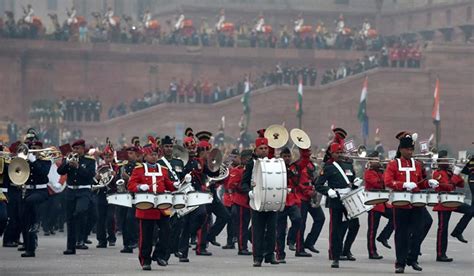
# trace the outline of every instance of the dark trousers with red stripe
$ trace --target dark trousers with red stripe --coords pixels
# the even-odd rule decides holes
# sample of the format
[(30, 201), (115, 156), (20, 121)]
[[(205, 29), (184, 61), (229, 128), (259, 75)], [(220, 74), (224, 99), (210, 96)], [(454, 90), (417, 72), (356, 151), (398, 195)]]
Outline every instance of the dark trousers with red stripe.
[(226, 229), (227, 237), (226, 241), (226, 245), (234, 245), (235, 231), (234, 233), (235, 226), (234, 224), (236, 220), (233, 213), (232, 212), (232, 206), (226, 206), (227, 211), (230, 215), (230, 219), (228, 223), (227, 224)]
[(423, 207), (414, 207), (410, 209), (393, 208), (393, 217), (395, 233), (395, 242), (396, 260), (395, 267), (403, 267), (407, 264), (417, 262), (424, 233), (424, 221), (421, 219), (423, 215)]
[[(287, 228), (287, 219), (288, 217), (293, 225), (301, 225), (302, 219), (300, 209), (296, 204), (292, 206), (287, 206), (282, 212), (278, 212), (277, 223), (276, 249), (277, 259), (281, 260), (285, 259), (286, 255), (285, 250), (285, 240)], [(303, 242), (303, 238), (300, 231), (298, 231), (296, 239), (296, 246), (297, 252), (304, 251)]]
[[(422, 209), (423, 230), (423, 233), (421, 239), (421, 243), (422, 243), (428, 234), (431, 227), (433, 223), (433, 220), (431, 216), (426, 207), (421, 207)], [(420, 245), (421, 247), (421, 244)]]
[(99, 199), (97, 206), (97, 210), (98, 216), (96, 227), (96, 233), (99, 244), (107, 244), (107, 242), (116, 242), (116, 230), (115, 209), (116, 211), (115, 205), (108, 204)]
[[(352, 244), (353, 244), (357, 236), (358, 232), (360, 228), (360, 223), (358, 218), (353, 218), (343, 225), (343, 236), (342, 234), (344, 241), (343, 246), (342, 255), (348, 255), (351, 251)], [(345, 235), (345, 240), (344, 238)]]
[[(206, 208), (203, 204), (195, 210), (183, 217), (184, 222), (183, 225), (183, 230), (179, 245), (179, 251), (184, 255), (182, 256), (188, 258), (189, 246), (189, 242), (191, 234), (198, 232), (198, 237), (200, 233), (200, 229), (202, 225), (207, 225), (207, 213)], [(201, 247), (200, 246), (198, 242), (197, 246), (200, 251)]]
[(252, 220), (252, 236), (253, 256), (255, 261), (262, 261), (265, 257), (265, 260), (270, 260), (274, 257), (274, 253), (276, 242), (276, 232), (277, 216), (277, 212), (260, 212), (252, 210), (251, 218)]
[(438, 223), (437, 238), (436, 247), (437, 257), (447, 256), (446, 255), (447, 248), (448, 242), (448, 234), (449, 222), (451, 215), (451, 211), (438, 211)]
[(240, 251), (244, 250), (248, 250), (249, 231), (248, 230), (249, 225), (251, 216), (250, 213), (250, 209), (239, 205), (235, 203), (232, 207), (232, 216), (234, 219), (234, 233), (236, 234), (238, 241), (238, 250)]
[[(141, 265), (150, 264), (152, 260), (156, 260), (158, 258), (165, 260), (168, 260), (170, 255), (169, 252), (170, 228), (169, 217), (163, 217), (158, 220), (151, 220), (139, 219), (139, 260)], [(158, 229), (158, 242), (153, 238), (155, 229), (155, 225)], [(152, 254), (153, 245), (155, 245), (154, 249)]]
[(393, 216), (391, 208), (386, 208), (384, 212), (378, 212), (372, 210), (368, 212), (368, 218), (367, 241), (367, 245), (369, 256), (373, 256), (377, 253), (376, 240), (377, 232), (381, 217), (383, 216), (389, 220), (388, 222), (382, 231), (379, 236), (383, 240), (388, 240), (393, 232), (393, 222), (392, 218)]
[(344, 209), (340, 208), (330, 208), (330, 213), (329, 236), (329, 258), (332, 260), (339, 260), (342, 250), (342, 243), (344, 234), (346, 227), (347, 221), (343, 221)]

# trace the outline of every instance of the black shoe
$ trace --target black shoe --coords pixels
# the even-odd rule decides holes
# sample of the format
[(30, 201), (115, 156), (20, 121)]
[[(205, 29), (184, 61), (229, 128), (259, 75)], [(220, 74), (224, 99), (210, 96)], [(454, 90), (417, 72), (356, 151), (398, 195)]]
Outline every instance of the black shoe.
[[(342, 256), (346, 257), (346, 260), (351, 261), (356, 261), (356, 258), (351, 254), (353, 253), (349, 252), (340, 257), (344, 257)], [(341, 259), (342, 261), (342, 258)]]
[(439, 256), (441, 257), (437, 257), (436, 260), (438, 262), (452, 262), (453, 260), (453, 258), (450, 258), (446, 256)]
[(22, 247), (18, 247), (17, 250), (20, 251), (26, 251), (26, 247), (24, 246), (20, 246)]
[(119, 252), (122, 253), (133, 253), (133, 249), (129, 247), (125, 247)]
[(422, 256), (422, 252), (420, 252), (419, 251), (418, 256)]
[(468, 243), (467, 239), (466, 241), (462, 234), (457, 234), (451, 233), (451, 236), (457, 238), (460, 242), (464, 243)]
[(67, 255), (75, 255), (76, 253), (77, 252), (73, 249), (68, 249), (62, 252), (64, 253), (62, 254)]
[(183, 256), (184, 255), (180, 252), (174, 252), (174, 256), (177, 258), (182, 258)]
[(331, 268), (339, 268), (339, 261), (338, 260), (334, 260), (331, 265)]
[(142, 270), (150, 271), (151, 269), (151, 265), (149, 264), (145, 264), (142, 266)]
[(190, 260), (186, 257), (180, 257), (179, 260), (179, 262), (183, 262), (188, 263), (189, 261)]
[(116, 244), (116, 242), (113, 242), (109, 241), (108, 245), (111, 246), (115, 246)]
[(292, 243), (288, 244), (288, 246), (289, 250), (294, 251), (296, 251), (296, 247), (295, 244), (290, 244)]
[(136, 243), (132, 243), (134, 244), (130, 244), (129, 247), (133, 249), (134, 249), (138, 248), (138, 244)]
[(305, 246), (305, 248), (314, 253), (318, 254), (321, 252), (318, 250), (313, 246)]
[(277, 259), (278, 263), (281, 264), (286, 264), (286, 260), (284, 259)]
[(44, 236), (50, 236), (50, 232), (49, 231), (45, 231), (44, 234)]
[(158, 265), (161, 266), (167, 266), (168, 264), (168, 262), (167, 261), (160, 258), (159, 258), (156, 260)]
[(266, 259), (265, 258), (265, 263), (268, 263), (274, 265), (280, 264), (279, 263), (274, 256), (273, 257)]
[(252, 255), (252, 252), (248, 251), (250, 250), (245, 249), (240, 251), (239, 250), (238, 255)]
[(395, 272), (397, 274), (403, 274), (404, 272), (404, 267), (396, 267)]
[(299, 252), (295, 253), (295, 257), (312, 257), (312, 254), (309, 253), (304, 251)]
[(209, 240), (209, 241), (212, 245), (220, 247), (222, 245), (220, 243), (215, 240)]
[(262, 261), (256, 260), (254, 260), (253, 267), (261, 267), (262, 265)]
[(61, 233), (65, 231), (63, 230), (65, 229), (61, 228), (57, 231), (60, 232), (61, 232)]
[(407, 265), (410, 265), (414, 270), (418, 271), (422, 271), (422, 266), (421, 268), (417, 262), (413, 262), (411, 263), (407, 263)]
[(88, 248), (89, 247), (84, 244), (77, 244), (76, 247), (76, 249), (87, 250)]
[(374, 254), (369, 256), (369, 259), (381, 259), (384, 257), (382, 256), (377, 254), (379, 253), (376, 253)]
[(191, 240), (189, 244), (192, 245), (196, 245), (196, 239), (195, 238), (191, 238)]
[(14, 247), (18, 247), (18, 243), (14, 242), (5, 242), (7, 243), (3, 243), (3, 247), (9, 247), (13, 248)]
[(88, 239), (83, 243), (88, 244), (92, 244), (92, 241)]
[(33, 252), (26, 251), (26, 252), (21, 254), (21, 257), (35, 257), (35, 253)]
[(222, 249), (235, 249), (236, 248), (234, 244), (229, 244), (222, 246)]
[(55, 235), (55, 231), (53, 230), (51, 230), (49, 231), (51, 235)]
[(385, 239), (377, 238), (378, 243), (379, 242), (385, 247), (389, 249), (391, 249), (391, 246), (387, 243), (389, 242)]
[(210, 252), (206, 250), (202, 250), (198, 253), (196, 250), (196, 255), (205, 256), (212, 256), (212, 252)]
[(105, 243), (98, 243), (100, 244), (96, 245), (96, 248), (107, 248), (107, 244)]

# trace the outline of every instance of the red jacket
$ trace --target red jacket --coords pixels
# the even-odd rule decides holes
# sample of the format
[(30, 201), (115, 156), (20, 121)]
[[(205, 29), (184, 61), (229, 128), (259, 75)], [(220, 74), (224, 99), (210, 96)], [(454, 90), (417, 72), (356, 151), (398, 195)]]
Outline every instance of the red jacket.
[[(233, 203), (246, 208), (250, 208), (249, 203), (249, 199), (248, 194), (247, 192), (243, 192), (241, 188), (241, 183), (243, 175), (245, 168), (244, 166), (239, 166), (231, 169), (229, 173), (228, 182), (228, 187), (233, 190), (233, 195), (232, 197)], [(249, 161), (252, 162), (252, 160)]]
[[(421, 163), (415, 160), (413, 165), (412, 162), (413, 161), (402, 158), (398, 159), (395, 159), (389, 162), (385, 171), (384, 176), (384, 183), (386, 187), (390, 188), (395, 191), (407, 191), (403, 186), (407, 180), (407, 176), (405, 171), (399, 170), (398, 165), (398, 160), (400, 160), (401, 166), (403, 168), (414, 167), (414, 171), (409, 172), (410, 176), (410, 182), (413, 182), (417, 184), (417, 188), (413, 189), (412, 192), (417, 192), (421, 189), (427, 189), (429, 186), (422, 167)], [(407, 206), (393, 206), (396, 208), (411, 209), (411, 205)]]
[[(227, 177), (223, 182), (224, 193), (223, 196), (223, 205), (227, 207), (231, 207), (233, 204), (233, 191), (229, 186), (229, 181), (230, 177)], [(231, 169), (233, 168), (229, 169), (229, 176), (230, 174), (230, 170), (233, 170)]]
[(287, 167), (287, 184), (288, 192), (287, 194), (285, 206), (287, 206), (300, 205), (301, 203), (297, 193), (297, 189), (299, 185), (299, 169), (297, 166), (296, 162)]
[(389, 59), (392, 61), (398, 61), (399, 59), (399, 49), (394, 47), (392, 48), (390, 48), (389, 53)]
[[(454, 175), (452, 171), (439, 169), (433, 172), (433, 178), (439, 182), (439, 186), (435, 190), (438, 192), (449, 192), (454, 191), (457, 187), (464, 188), (464, 182), (463, 178), (458, 175)], [(457, 208), (451, 208), (442, 206), (439, 202), (433, 209), (433, 211), (453, 211)]]
[(292, 167), (296, 168), (297, 174), (296, 176), (298, 180), (297, 182), (296, 191), (299, 203), (299, 204), (303, 201), (310, 201), (312, 196), (315, 192), (314, 187), (312, 183), (316, 169), (313, 163), (308, 159), (301, 159), (292, 164)]
[[(138, 163), (136, 167), (133, 170), (128, 185), (128, 191), (135, 193), (140, 192), (138, 186), (142, 184), (147, 184), (149, 188), (148, 192), (153, 193), (153, 187), (152, 176), (145, 176), (145, 168), (143, 164)], [(168, 172), (167, 168), (157, 164), (157, 167), (153, 168), (149, 167), (147, 172), (158, 172), (161, 167), (161, 175), (156, 176), (157, 194), (163, 193), (166, 191), (174, 191), (175, 189), (173, 182), (169, 179)], [(157, 209), (152, 209), (144, 210), (136, 209), (136, 217), (140, 219), (155, 220), (159, 220), (163, 216), (167, 216), (164, 211)]]
[[(364, 174), (365, 190), (369, 191), (374, 190), (385, 190), (384, 180), (382, 172), (371, 169), (367, 169)], [(381, 212), (385, 212), (385, 208), (391, 208), (392, 206), (388, 203), (379, 203), (381, 204), (376, 204), (372, 210), (374, 211)]]

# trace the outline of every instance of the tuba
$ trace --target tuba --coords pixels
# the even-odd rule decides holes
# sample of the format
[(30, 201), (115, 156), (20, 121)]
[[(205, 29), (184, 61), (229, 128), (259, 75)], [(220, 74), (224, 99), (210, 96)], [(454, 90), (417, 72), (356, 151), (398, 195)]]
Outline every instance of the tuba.
[(110, 163), (109, 165), (105, 165), (99, 168), (97, 173), (101, 176), (100, 180), (98, 180), (97, 185), (95, 185), (93, 186), (93, 190), (95, 190), (106, 187), (111, 183), (114, 177), (112, 165)]

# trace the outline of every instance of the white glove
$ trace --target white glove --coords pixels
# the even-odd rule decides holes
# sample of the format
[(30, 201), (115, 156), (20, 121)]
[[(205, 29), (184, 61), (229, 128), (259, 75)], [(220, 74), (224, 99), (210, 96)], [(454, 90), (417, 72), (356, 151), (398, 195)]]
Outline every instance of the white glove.
[(460, 166), (455, 166), (453, 172), (454, 175), (459, 175), (461, 172), (463, 168), (459, 167)]
[(410, 191), (416, 188), (417, 188), (417, 187), (416, 183), (412, 182), (406, 182), (403, 184), (403, 188), (404, 188), (408, 191)]
[(177, 181), (173, 183), (173, 185), (177, 190), (180, 185), (180, 183), (181, 182)]
[(353, 185), (357, 187), (360, 187), (363, 182), (364, 181), (360, 178), (358, 177), (354, 179), (354, 181)]
[(31, 162), (35, 162), (36, 160), (36, 156), (34, 154), (30, 153), (27, 155), (28, 160)]
[(138, 189), (141, 191), (145, 192), (149, 190), (149, 186), (146, 184), (142, 184), (138, 186)]
[(429, 179), (428, 182), (430, 187), (434, 189), (435, 188), (439, 186), (439, 182), (437, 180), (433, 179)]
[(248, 193), (249, 197), (249, 198), (253, 200), (254, 199), (254, 195), (253, 190)]
[(337, 192), (335, 190), (331, 189), (329, 189), (327, 193), (330, 198), (336, 198), (337, 196)]
[(184, 178), (185, 182), (187, 183), (191, 183), (192, 179), (192, 176), (190, 174), (186, 174)]

